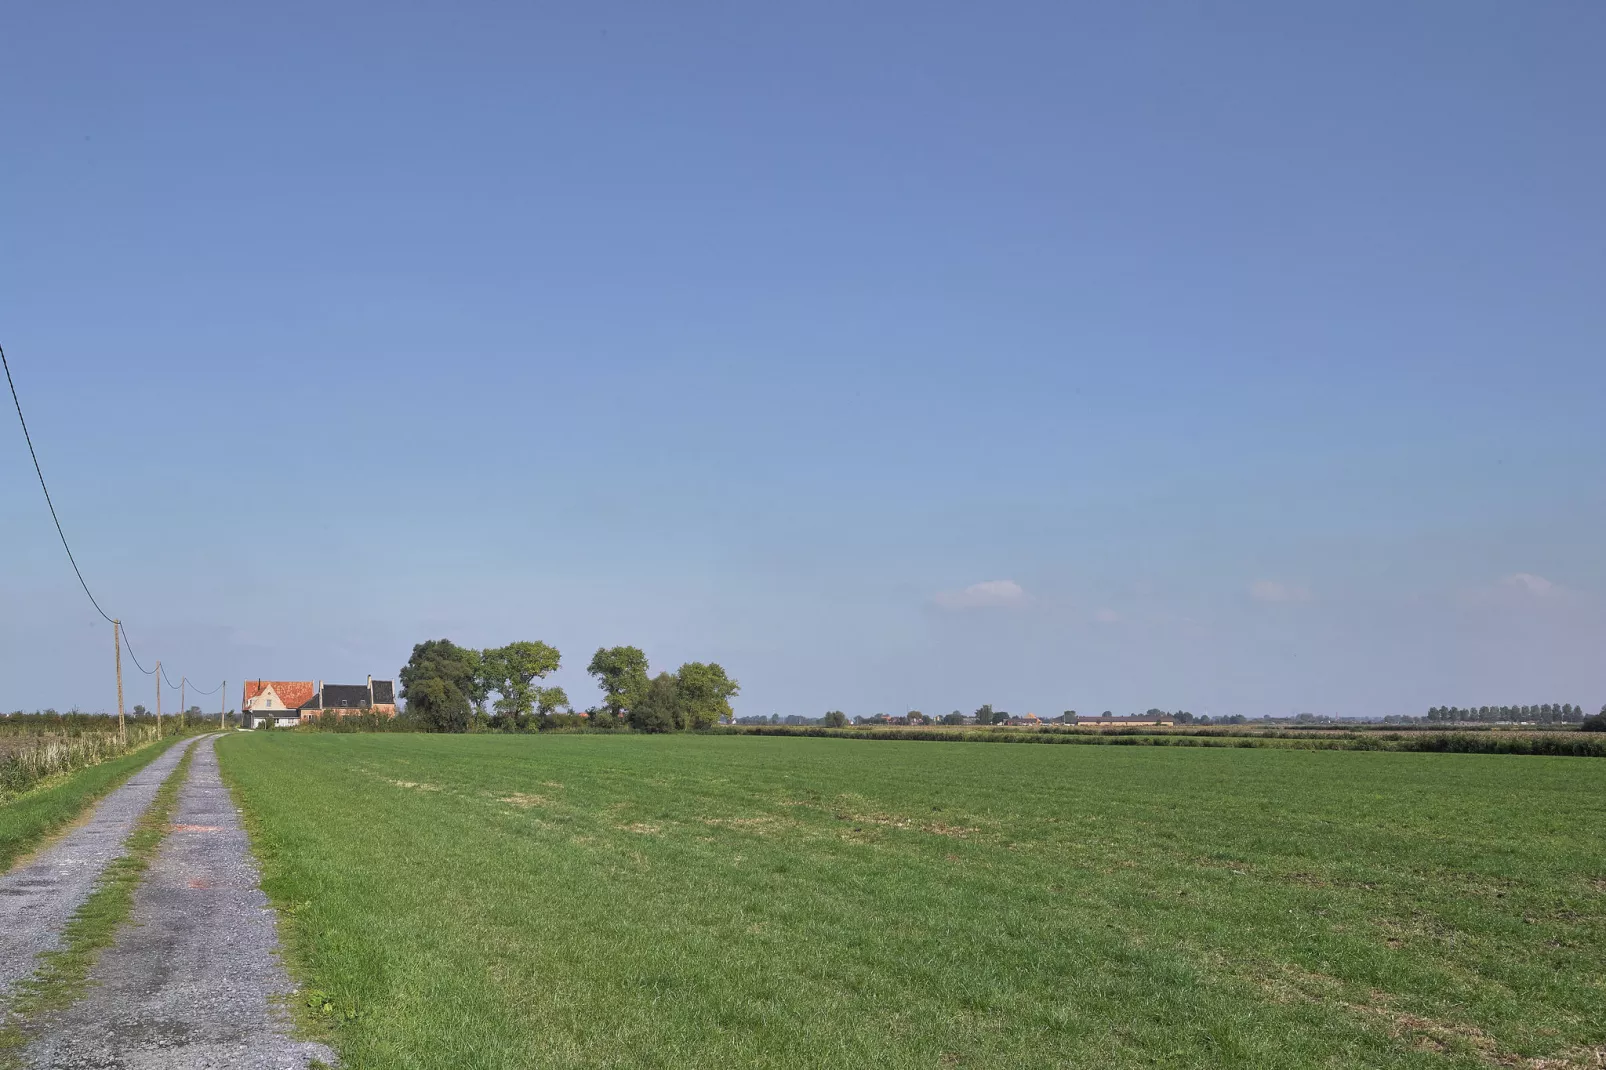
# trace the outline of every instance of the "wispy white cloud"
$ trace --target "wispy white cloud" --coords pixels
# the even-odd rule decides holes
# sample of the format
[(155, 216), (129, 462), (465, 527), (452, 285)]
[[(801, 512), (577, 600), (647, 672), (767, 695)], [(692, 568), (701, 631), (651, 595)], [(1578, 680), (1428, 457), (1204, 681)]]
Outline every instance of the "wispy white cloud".
[(1267, 579), (1253, 581), (1249, 587), (1250, 597), (1257, 601), (1267, 603), (1284, 603), (1309, 601), (1311, 597), (1310, 589), (1302, 585), (1290, 584)]
[(1019, 584), (1011, 580), (991, 580), (973, 584), (961, 590), (938, 592), (932, 599), (937, 605), (947, 609), (963, 609), (989, 607), (1017, 607), (1025, 605), (1030, 598)]
[(1555, 597), (1563, 593), (1563, 588), (1547, 579), (1532, 573), (1518, 572), (1502, 578), (1501, 583), (1504, 587), (1538, 598), (1546, 598)]

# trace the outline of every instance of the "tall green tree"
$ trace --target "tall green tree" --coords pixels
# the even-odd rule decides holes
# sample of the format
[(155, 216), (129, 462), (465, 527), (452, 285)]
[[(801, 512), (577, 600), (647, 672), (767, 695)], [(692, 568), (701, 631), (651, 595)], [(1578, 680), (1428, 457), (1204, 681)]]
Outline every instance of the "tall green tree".
[(587, 668), (588, 673), (597, 679), (599, 687), (604, 691), (604, 707), (614, 718), (626, 717), (636, 704), (646, 695), (649, 683), (647, 658), (640, 648), (628, 646), (599, 648)]
[(839, 728), (846, 726), (848, 719), (844, 712), (839, 710), (833, 710), (827, 712), (824, 716), (824, 724), (826, 727)]
[(687, 719), (678, 681), (674, 675), (664, 672), (650, 680), (630, 709), (630, 724), (638, 731), (652, 733), (671, 732), (683, 727)]
[(502, 647), (487, 649), (481, 653), (479, 680), (482, 690), (498, 694), (493, 707), (501, 723), (506, 727), (525, 728), (538, 698), (535, 682), (559, 668), (561, 657), (557, 649), (541, 641), (518, 641)]
[(995, 714), (993, 708), (990, 704), (985, 704), (976, 710), (974, 716), (978, 725), (985, 725), (993, 723)]
[(683, 727), (696, 729), (710, 727), (722, 719), (735, 717), (729, 699), (739, 693), (739, 683), (729, 678), (725, 670), (717, 663), (690, 662), (682, 665), (676, 674), (676, 678), (686, 721)]
[(445, 638), (415, 645), (408, 662), (400, 671), (399, 676), (407, 716), (428, 731), (447, 732), (465, 732), (472, 721), (480, 688), (480, 656), (477, 650), (458, 646)]

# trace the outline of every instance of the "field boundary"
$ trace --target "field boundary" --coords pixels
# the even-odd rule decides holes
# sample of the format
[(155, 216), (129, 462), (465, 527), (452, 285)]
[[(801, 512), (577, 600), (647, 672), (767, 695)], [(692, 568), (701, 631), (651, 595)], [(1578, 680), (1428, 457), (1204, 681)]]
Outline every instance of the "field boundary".
[[(359, 1012), (355, 1007), (339, 1008), (329, 995), (312, 985), (313, 973), (308, 959), (312, 940), (297, 923), (300, 903), (284, 894), (281, 881), (286, 869), (261, 820), (251, 807), (247, 797), (228, 767), (222, 752), (215, 750), (220, 780), (237, 811), (249, 850), (257, 865), (260, 887), (272, 910), (280, 961), (296, 988), (295, 995), (284, 1002), (296, 1039), (322, 1043), (338, 1051), (338, 1023), (356, 1017)], [(314, 1062), (313, 1070), (324, 1064)]]
[(1134, 729), (1046, 729), (832, 728), (809, 726), (738, 726), (705, 729), (706, 734), (968, 743), (1235, 748), (1495, 754), (1606, 758), (1606, 739), (1569, 732), (1528, 733), (1458, 732), (1438, 733), (1353, 732), (1307, 739), (1288, 732), (1276, 734), (1146, 732)]

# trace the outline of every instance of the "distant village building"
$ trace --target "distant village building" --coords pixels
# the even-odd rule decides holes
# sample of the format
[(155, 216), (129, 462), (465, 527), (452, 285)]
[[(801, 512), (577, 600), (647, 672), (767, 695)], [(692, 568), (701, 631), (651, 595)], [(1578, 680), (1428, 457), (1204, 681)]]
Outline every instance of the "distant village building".
[(1173, 725), (1176, 721), (1171, 714), (1152, 714), (1125, 716), (1115, 716), (1107, 713), (1100, 716), (1076, 716), (1074, 722), (1077, 726), (1106, 727), (1161, 726)]
[(291, 727), (311, 721), (327, 713), (342, 717), (372, 713), (387, 717), (396, 716), (393, 680), (374, 680), (370, 675), (364, 685), (326, 684), (322, 681), (250, 681), (245, 684), (241, 708), (245, 726), (252, 729), (264, 727)]

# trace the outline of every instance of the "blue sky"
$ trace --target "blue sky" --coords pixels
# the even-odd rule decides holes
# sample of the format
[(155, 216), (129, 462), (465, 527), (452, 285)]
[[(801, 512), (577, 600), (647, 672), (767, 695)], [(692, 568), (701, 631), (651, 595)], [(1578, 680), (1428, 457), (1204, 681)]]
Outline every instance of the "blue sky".
[[(739, 713), (969, 709), (1384, 714), (1455, 704), (1606, 701), (1606, 358), (1606, 144), (1599, 135), (1606, 11), (1598, 3), (1407, 5), (793, 5), (272, 5), (37, 5), (2, 16), (8, 59), (0, 71), (0, 331), (68, 534), (98, 598), (128, 623), (139, 654), (208, 683), (252, 677), (347, 679), (393, 675), (414, 642), (443, 635), (474, 646), (540, 637), (565, 653), (559, 680), (581, 706), (597, 699), (582, 668), (597, 645), (640, 644), (656, 667), (718, 659), (743, 683)], [(15, 425), (0, 440), (0, 708), (111, 706), (110, 636), (67, 570)]]

